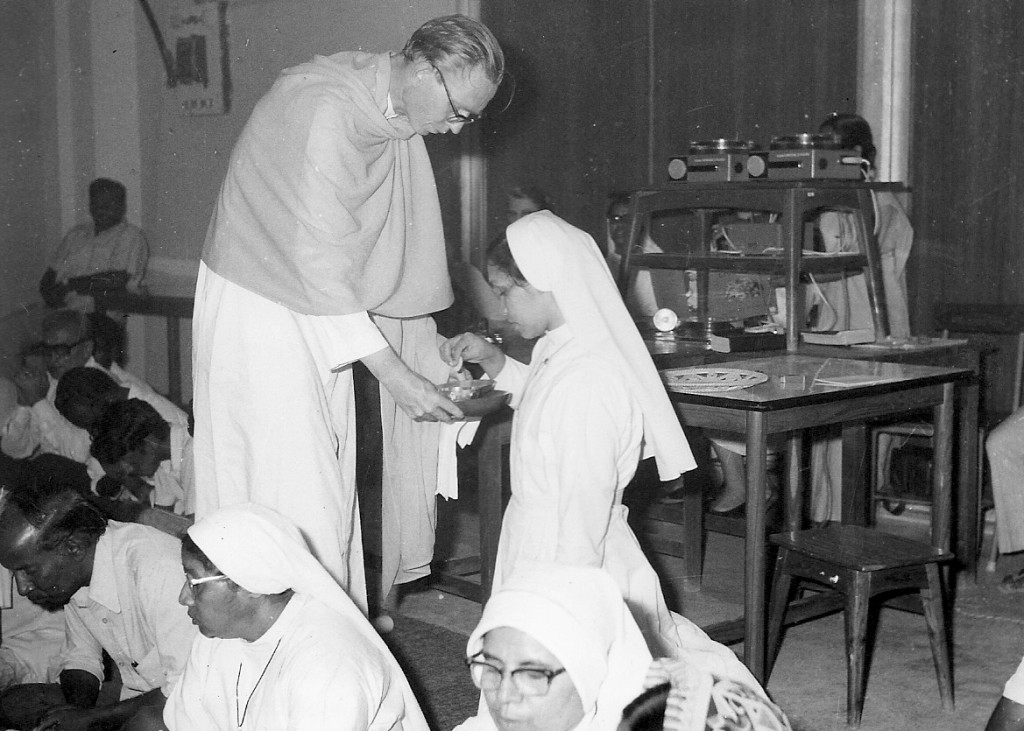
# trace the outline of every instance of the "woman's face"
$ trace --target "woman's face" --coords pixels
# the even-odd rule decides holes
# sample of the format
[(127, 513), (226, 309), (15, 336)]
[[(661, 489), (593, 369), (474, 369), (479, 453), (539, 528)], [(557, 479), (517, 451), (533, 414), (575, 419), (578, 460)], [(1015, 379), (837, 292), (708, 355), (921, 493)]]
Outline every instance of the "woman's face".
[(500, 627), (489, 631), (483, 638), (481, 659), (503, 672), (500, 684), (494, 691), (483, 691), (490, 714), (499, 731), (568, 731), (578, 725), (584, 715), (582, 702), (568, 673), (562, 672), (552, 678), (548, 692), (538, 696), (524, 696), (518, 691), (510, 673), (521, 668), (554, 671), (562, 670), (563, 666), (546, 648), (525, 632), (509, 627)]
[(189, 617), (205, 637), (229, 639), (240, 637), (239, 627), (246, 611), (229, 581), (223, 580), (212, 581), (192, 587), (187, 579), (198, 579), (213, 575), (198, 559), (182, 550), (182, 562), (186, 579), (179, 594), (179, 603), (186, 607)]
[(508, 224), (512, 223), (526, 215), (536, 212), (540, 209), (536, 203), (528, 197), (509, 196), (506, 214)]
[(538, 290), (530, 285), (520, 285), (505, 272), (492, 266), (488, 270), (488, 280), (494, 293), (499, 299), (505, 311), (505, 320), (514, 327), (520, 336), (526, 339), (531, 339), (539, 337), (558, 324), (553, 314), (553, 308), (557, 309), (551, 293)]

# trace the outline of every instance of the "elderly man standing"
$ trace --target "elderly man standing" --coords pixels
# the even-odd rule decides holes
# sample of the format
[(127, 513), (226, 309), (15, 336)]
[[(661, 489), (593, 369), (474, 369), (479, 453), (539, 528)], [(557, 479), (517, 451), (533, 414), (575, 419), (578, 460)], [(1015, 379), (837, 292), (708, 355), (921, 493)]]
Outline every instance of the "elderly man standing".
[[(15, 686), (0, 699), (4, 713), (28, 727), (72, 729), (119, 728), (148, 706), (160, 708), (183, 670), (196, 630), (176, 600), (185, 578), (180, 563), (180, 540), (147, 526), (109, 522), (75, 488), (58, 480), (30, 479), (0, 494), (0, 564), (13, 573), (19, 593), (42, 607), (65, 607), (67, 643), (58, 685)], [(103, 676), (103, 650), (117, 666), (122, 682), (119, 702), (98, 705)], [(15, 719), (26, 707), (43, 717)]]
[[(452, 302), (438, 197), (422, 135), (457, 132), (477, 118), (494, 95), (505, 68), (501, 48), (487, 27), (462, 15), (435, 18), (417, 29), (400, 53), (342, 52), (285, 70), (254, 110), (234, 150), (207, 235), (197, 287), (194, 322), (195, 436), (197, 518), (225, 505), (252, 500), (294, 519), (323, 565), (360, 605), (366, 600), (354, 486), (355, 445), (352, 364), (360, 359), (376, 377), (394, 404), (382, 403), (382, 411), (395, 410), (398, 420), (450, 421), (462, 412), (437, 392), (419, 354), (437, 349), (431, 314)], [(430, 439), (420, 443), (427, 466), (406, 454), (419, 473), (430, 469)], [(388, 462), (394, 424), (385, 422), (385, 470)]]
[(354, 603), (309, 552), (297, 528), (272, 510), (253, 504), (237, 504), (219, 510), (190, 527), (181, 547), (186, 579), (179, 598), (200, 631), (179, 684), (173, 689), (163, 715), (169, 731), (249, 729), (325, 729), (426, 731), (427, 725), (418, 703), (398, 663)]

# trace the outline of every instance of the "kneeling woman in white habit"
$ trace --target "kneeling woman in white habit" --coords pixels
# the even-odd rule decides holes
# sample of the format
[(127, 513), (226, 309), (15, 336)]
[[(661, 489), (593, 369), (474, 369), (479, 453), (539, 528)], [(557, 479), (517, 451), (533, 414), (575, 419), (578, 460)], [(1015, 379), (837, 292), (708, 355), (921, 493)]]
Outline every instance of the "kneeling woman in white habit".
[[(506, 357), (498, 347), (468, 332), (444, 342), (441, 356), (452, 365), (462, 360), (479, 363), (500, 389), (511, 392), (515, 412), (511, 441), (511, 499), (503, 517), (494, 582), (495, 590), (522, 561), (541, 561), (602, 568), (615, 580), (655, 656), (677, 655), (684, 646), (711, 643), (693, 624), (669, 612), (657, 577), (627, 523), (627, 510), (621, 503), (623, 491), (635, 473), (641, 456), (655, 455), (661, 480), (670, 480), (695, 465), (676, 415), (649, 354), (617, 290), (604, 260), (592, 237), (546, 210), (522, 217), (507, 228), (507, 242), (491, 251), (487, 278), (507, 311), (507, 319), (525, 339), (540, 337), (528, 366)], [(718, 645), (719, 650), (735, 659), (730, 650)]]
[(388, 649), (350, 598), (311, 554), (297, 528), (278, 513), (256, 504), (239, 504), (219, 509), (189, 528), (181, 550), (186, 579), (179, 598), (199, 630), (184, 673), (166, 703), (163, 720), (170, 731), (229, 729), (326, 729), (427, 731), (427, 723), (402, 671)]

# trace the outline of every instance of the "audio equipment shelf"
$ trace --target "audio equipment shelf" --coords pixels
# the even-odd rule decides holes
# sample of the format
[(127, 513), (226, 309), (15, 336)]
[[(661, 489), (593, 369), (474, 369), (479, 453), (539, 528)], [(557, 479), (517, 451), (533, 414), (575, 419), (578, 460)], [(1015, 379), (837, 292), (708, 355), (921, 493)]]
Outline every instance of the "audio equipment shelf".
[[(700, 291), (698, 317), (703, 321), (706, 316), (707, 271), (745, 272), (783, 276), (786, 292), (787, 351), (795, 352), (800, 342), (800, 323), (804, 316), (802, 280), (806, 275), (863, 271), (866, 276), (876, 337), (880, 338), (889, 334), (878, 243), (874, 233), (874, 209), (871, 192), (884, 190), (896, 192), (905, 190), (902, 184), (836, 180), (807, 180), (706, 183), (681, 182), (670, 187), (638, 190), (631, 195), (630, 243), (621, 259), (618, 281), (624, 295), (632, 276), (631, 270), (641, 268), (656, 269), (697, 270)], [(723, 211), (753, 211), (777, 214), (781, 229), (782, 251), (776, 256), (724, 254), (711, 251), (713, 216)], [(676, 211), (695, 215), (700, 227), (701, 250), (688, 252), (642, 253), (644, 232), (651, 230), (651, 216)], [(864, 252), (810, 256), (814, 217), (827, 210), (853, 212), (863, 234), (860, 238), (866, 243)]]

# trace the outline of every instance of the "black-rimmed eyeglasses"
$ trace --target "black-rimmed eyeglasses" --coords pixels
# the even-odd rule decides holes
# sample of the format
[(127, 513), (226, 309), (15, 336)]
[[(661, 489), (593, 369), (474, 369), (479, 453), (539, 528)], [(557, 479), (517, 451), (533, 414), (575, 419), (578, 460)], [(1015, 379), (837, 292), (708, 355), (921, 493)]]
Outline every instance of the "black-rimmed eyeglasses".
[(554, 678), (566, 671), (564, 667), (557, 670), (552, 670), (540, 668), (518, 668), (510, 671), (501, 669), (485, 661), (478, 656), (465, 659), (475, 686), (484, 691), (492, 691), (497, 690), (506, 674), (510, 677), (515, 689), (523, 696), (542, 696), (547, 694)]
[(459, 112), (456, 107), (452, 98), (444, 76), (440, 69), (436, 65), (431, 64), (432, 68), (437, 72), (453, 113), (445, 120), (453, 124), (460, 123), (464, 125), (472, 124), (481, 118), (481, 114), (472, 114), (466, 115)]

